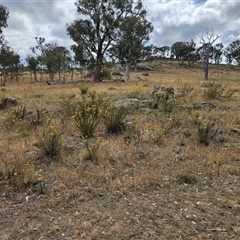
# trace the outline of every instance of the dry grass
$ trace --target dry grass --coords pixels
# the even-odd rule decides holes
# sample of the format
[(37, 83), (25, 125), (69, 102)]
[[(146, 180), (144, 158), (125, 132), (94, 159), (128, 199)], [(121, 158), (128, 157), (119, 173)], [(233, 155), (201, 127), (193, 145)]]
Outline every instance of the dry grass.
[[(240, 160), (239, 156), (240, 140), (240, 115), (239, 74), (236, 69), (225, 66), (210, 66), (210, 82), (214, 81), (237, 91), (229, 98), (222, 98), (210, 100), (205, 100), (202, 86), (203, 73), (200, 68), (176, 68), (176, 62), (154, 62), (148, 64), (155, 68), (144, 82), (137, 81), (136, 77), (141, 76), (142, 72), (132, 73), (132, 80), (129, 84), (110, 81), (101, 84), (90, 83), (89, 88), (94, 91), (112, 93), (112, 101), (132, 96), (144, 99), (150, 98), (154, 85), (173, 86), (178, 97), (178, 109), (170, 114), (165, 114), (158, 109), (139, 110), (131, 111), (125, 119), (135, 124), (135, 128), (116, 135), (108, 134), (103, 123), (98, 126), (96, 134), (99, 139), (99, 148), (97, 152), (97, 162), (86, 160), (86, 148), (73, 119), (65, 113), (60, 104), (62, 95), (75, 94), (76, 99), (80, 100), (80, 92), (78, 83), (48, 86), (43, 83), (28, 84), (26, 77), (24, 83), (10, 84), (1, 89), (4, 95), (16, 98), (19, 102), (18, 106), (5, 109), (0, 112), (1, 129), (0, 142), (0, 225), (1, 239), (179, 239), (240, 239)], [(46, 157), (37, 146), (37, 142), (42, 133), (49, 126), (46, 121), (34, 127), (30, 126), (28, 120), (37, 109), (43, 109), (44, 117), (51, 120), (61, 131), (62, 144), (60, 153), (53, 157)], [(199, 135), (196, 124), (196, 118), (204, 124), (205, 119), (213, 119), (215, 132), (209, 139), (208, 147), (199, 142)], [(18, 109), (21, 105), (26, 107), (26, 118), (12, 122), (12, 109)], [(204, 110), (197, 107), (203, 102), (211, 103), (217, 106), (211, 110)], [(182, 94), (176, 91), (187, 86), (194, 89), (188, 93)], [(94, 144), (95, 138), (90, 138), (88, 144)]]

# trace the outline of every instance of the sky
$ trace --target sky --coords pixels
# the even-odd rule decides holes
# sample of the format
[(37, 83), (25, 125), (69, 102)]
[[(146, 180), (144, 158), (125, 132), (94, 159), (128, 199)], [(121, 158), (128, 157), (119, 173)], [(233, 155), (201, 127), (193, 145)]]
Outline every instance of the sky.
[[(200, 43), (200, 36), (206, 36), (206, 29), (216, 35), (222, 35), (216, 43), (223, 43), (225, 48), (235, 40), (240, 38), (240, 0), (142, 0), (144, 7), (147, 11), (147, 17), (149, 21), (152, 21), (154, 29), (151, 35), (149, 43), (159, 46), (169, 46), (178, 41), (189, 41), (193, 38), (197, 45)], [(32, 54), (30, 48), (36, 45), (35, 36), (44, 37), (47, 42), (56, 42), (60, 45), (69, 49), (73, 43), (66, 31), (66, 24), (69, 24), (79, 17), (74, 4), (75, 0), (0, 0), (0, 4), (7, 7), (9, 11), (8, 27), (2, 30), (5, 38), (16, 53), (20, 55), (23, 61), (28, 54)]]

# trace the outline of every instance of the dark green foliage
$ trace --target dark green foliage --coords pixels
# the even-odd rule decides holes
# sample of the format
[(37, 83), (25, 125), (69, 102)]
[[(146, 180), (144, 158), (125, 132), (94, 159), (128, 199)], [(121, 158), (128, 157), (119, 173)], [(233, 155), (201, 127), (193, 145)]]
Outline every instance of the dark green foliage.
[(78, 13), (82, 18), (76, 20), (72, 23), (67, 25), (67, 31), (69, 35), (75, 43), (72, 47), (72, 49), (75, 53), (77, 58), (76, 60), (83, 66), (88, 66), (94, 60), (94, 78), (93, 80), (97, 82), (102, 81), (101, 74), (104, 56), (113, 42), (117, 41), (119, 37), (119, 29), (122, 23), (127, 21), (125, 19), (131, 20), (131, 18), (139, 18), (144, 19), (146, 15), (146, 10), (144, 10), (141, 1), (135, 2), (132, 0), (114, 0), (106, 1), (84, 0), (78, 0), (75, 4)]
[(6, 28), (8, 26), (7, 21), (7, 20), (9, 16), (9, 12), (7, 8), (5, 6), (1, 5), (0, 6), (0, 34), (2, 34), (2, 28)]

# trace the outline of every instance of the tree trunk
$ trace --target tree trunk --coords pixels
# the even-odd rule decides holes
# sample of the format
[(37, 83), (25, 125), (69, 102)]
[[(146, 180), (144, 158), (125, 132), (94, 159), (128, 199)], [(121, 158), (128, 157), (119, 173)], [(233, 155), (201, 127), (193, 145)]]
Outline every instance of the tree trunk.
[(208, 80), (208, 75), (209, 61), (209, 56), (210, 46), (208, 46), (206, 50), (206, 55), (204, 61), (204, 76), (205, 80)]
[(37, 73), (35, 69), (33, 73), (34, 75), (34, 81), (37, 82)]
[(1, 85), (4, 86), (5, 86), (6, 80), (6, 73), (5, 66), (2, 71)]
[(208, 80), (208, 62), (205, 62), (204, 65), (204, 76), (205, 80)]
[(100, 53), (97, 57), (96, 65), (94, 74), (94, 78), (93, 81), (96, 82), (101, 82), (100, 74), (102, 69), (102, 60), (103, 58)]
[(130, 80), (130, 68), (129, 63), (126, 63), (125, 70), (125, 82), (129, 82)]

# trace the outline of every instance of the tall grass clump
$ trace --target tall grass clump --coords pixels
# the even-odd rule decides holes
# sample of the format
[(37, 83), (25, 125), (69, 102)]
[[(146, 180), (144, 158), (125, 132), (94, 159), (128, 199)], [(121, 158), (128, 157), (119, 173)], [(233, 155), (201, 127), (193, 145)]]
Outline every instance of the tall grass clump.
[(137, 98), (141, 97), (141, 96), (143, 92), (141, 88), (137, 87), (138, 88), (135, 88), (128, 92), (127, 97), (130, 98)]
[(65, 94), (67, 95), (63, 95), (60, 99), (61, 100), (60, 103), (63, 110), (68, 116), (72, 116), (74, 114), (76, 106), (75, 101), (74, 103), (75, 94)]
[(209, 145), (210, 141), (216, 133), (216, 129), (215, 122), (212, 118), (206, 118), (206, 119), (196, 116), (194, 122), (197, 127), (198, 132), (198, 136), (199, 142), (207, 146)]
[(209, 100), (220, 99), (218, 98), (222, 97), (225, 89), (225, 87), (224, 87), (220, 84), (215, 84), (217, 83), (213, 82), (210, 87), (205, 90), (203, 95), (204, 95), (205, 98)]
[(122, 106), (118, 107), (114, 106), (109, 106), (111, 107), (107, 107), (103, 116), (103, 121), (106, 127), (108, 133), (119, 133), (123, 130), (124, 124), (124, 122), (123, 121), (127, 114), (127, 110)]
[(158, 93), (154, 94), (154, 98), (157, 103), (157, 104), (165, 114), (169, 114), (175, 110), (178, 104), (177, 100), (175, 98), (172, 94), (170, 94), (163, 92), (165, 93)]
[(53, 124), (50, 123), (47, 127), (47, 129), (44, 129), (44, 130), (41, 137), (40, 136), (36, 144), (36, 148), (37, 146), (41, 151), (44, 156), (53, 157), (59, 156), (60, 154), (61, 149), (62, 145), (62, 136), (61, 138), (62, 133), (61, 133), (59, 128)]
[(92, 162), (97, 163), (98, 163), (98, 156), (100, 144), (100, 140), (98, 136), (95, 136), (93, 139), (93, 141), (88, 140), (90, 139), (86, 139), (82, 142), (84, 142), (84, 147), (85, 145), (86, 152), (84, 156), (84, 158), (83, 160)]

